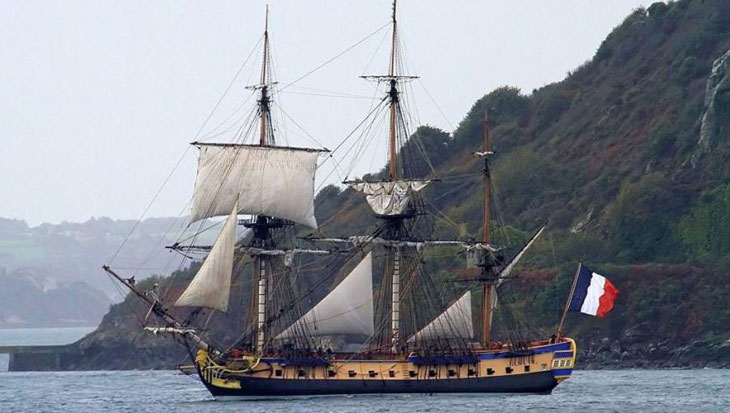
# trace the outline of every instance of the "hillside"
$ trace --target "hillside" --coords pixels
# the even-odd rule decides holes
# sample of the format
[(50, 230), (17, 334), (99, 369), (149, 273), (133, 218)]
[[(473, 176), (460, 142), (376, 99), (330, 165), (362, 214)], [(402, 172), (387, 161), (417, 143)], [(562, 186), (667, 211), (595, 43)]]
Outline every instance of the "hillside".
[[(730, 163), (730, 2), (719, 0), (685, 0), (636, 10), (604, 40), (591, 60), (568, 74), (564, 80), (527, 93), (511, 87), (500, 88), (479, 99), (451, 134), (425, 125), (415, 131), (443, 181), (426, 189), (426, 198), (450, 219), (435, 221), (429, 237), (477, 238), (481, 214), (481, 192), (478, 179), (451, 179), (477, 173), (481, 167), (471, 154), (481, 146), (481, 118), (488, 111), (495, 152), (494, 172), (496, 203), (494, 239), (514, 249), (532, 231), (547, 222), (549, 232), (521, 266), (520, 276), (501, 291), (502, 309), (516, 310), (532, 330), (549, 335), (555, 329), (575, 265), (581, 261), (612, 279), (622, 292), (614, 312), (602, 320), (571, 314), (567, 331), (579, 341), (583, 366), (730, 366), (730, 309), (725, 298), (730, 294)], [(317, 196), (317, 216), (323, 235), (362, 233), (372, 228), (375, 220), (358, 218), (370, 215), (363, 200), (352, 191), (330, 185)], [(100, 331), (108, 332), (125, 314), (117, 307), (114, 316), (108, 316)], [(97, 342), (99, 351), (123, 334), (119, 331)], [(436, 275), (443, 279), (453, 275), (442, 262)], [(504, 327), (507, 317), (497, 319), (496, 328)], [(127, 366), (149, 366), (131, 360)], [(95, 341), (94, 333), (85, 342)]]

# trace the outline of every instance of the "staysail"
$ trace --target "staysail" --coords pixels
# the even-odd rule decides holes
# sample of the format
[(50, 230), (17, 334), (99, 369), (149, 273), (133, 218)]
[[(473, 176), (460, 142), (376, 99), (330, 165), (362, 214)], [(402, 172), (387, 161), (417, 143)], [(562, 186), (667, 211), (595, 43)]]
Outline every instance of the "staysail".
[(415, 180), (411, 181), (407, 180), (397, 180), (395, 181), (371, 182), (350, 182), (349, 185), (354, 189), (365, 194), (367, 202), (375, 214), (383, 216), (389, 216), (402, 215), (406, 210), (413, 193), (420, 191), (431, 182), (427, 180)]
[(196, 275), (186, 289), (173, 306), (187, 306), (211, 308), (223, 312), (227, 312), (229, 297), (234, 256), (234, 246), (236, 237), (238, 202), (234, 201), (232, 208), (214, 245)]
[(294, 336), (296, 331), (307, 331), (311, 336), (342, 335), (348, 334), (369, 336), (374, 334), (374, 318), (372, 286), (372, 253), (368, 253), (366, 257), (349, 273), (341, 283), (307, 313), (275, 338), (280, 339), (286, 339)]
[(471, 339), (474, 335), (473, 330), (471, 304), (471, 292), (468, 291), (430, 323), (411, 337), (408, 341), (409, 343), (441, 339)]
[(195, 221), (209, 217), (227, 214), (238, 199), (240, 214), (264, 215), (287, 219), (313, 228), (317, 227), (314, 212), (315, 173), (317, 158), (321, 150), (302, 148), (281, 147), (233, 144), (196, 143), (200, 150), (198, 171), (192, 205), (192, 220)]

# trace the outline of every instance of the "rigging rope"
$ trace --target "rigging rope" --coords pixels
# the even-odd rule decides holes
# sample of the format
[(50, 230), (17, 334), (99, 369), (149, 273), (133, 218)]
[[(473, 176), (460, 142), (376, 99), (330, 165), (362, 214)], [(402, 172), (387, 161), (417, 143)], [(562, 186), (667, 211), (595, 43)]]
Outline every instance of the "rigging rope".
[(371, 33), (364, 38), (352, 45), (328, 60), (312, 69), (293, 81), (288, 83), (282, 87), (279, 91), (280, 93), (286, 89), (291, 86), (312, 74), (333, 61), (337, 59), (348, 52), (361, 44), (385, 28), (390, 26), (390, 22), (388, 22)]

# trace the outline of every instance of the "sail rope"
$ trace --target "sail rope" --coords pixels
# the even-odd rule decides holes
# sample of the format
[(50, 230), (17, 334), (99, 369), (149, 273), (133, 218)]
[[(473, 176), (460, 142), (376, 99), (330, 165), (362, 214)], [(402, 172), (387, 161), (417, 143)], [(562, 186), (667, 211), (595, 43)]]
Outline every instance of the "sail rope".
[(435, 99), (431, 94), (424, 83), (420, 77), (417, 81), (422, 87), (427, 96), (437, 109), (444, 119), (449, 127), (452, 131), (456, 129), (445, 113)]
[(330, 63), (336, 60), (348, 52), (355, 48), (369, 39), (385, 28), (390, 26), (390, 22), (388, 22), (357, 42), (348, 47), (331, 58), (307, 72), (302, 75), (294, 80), (284, 85), (279, 91), (281, 93), (289, 87), (295, 84), (314, 73), (326, 66)]
[(308, 132), (292, 117), (281, 107), (278, 103), (274, 102), (274, 105), (281, 111), (284, 116), (288, 119), (298, 128), (304, 133), (304, 137), (308, 138), (311, 142), (320, 147), (325, 148), (325, 146), (312, 135)]
[[(389, 36), (389, 31), (384, 31), (383, 35), (381, 39), (363, 70), (362, 74), (361, 72), (361, 76), (362, 76), (366, 75), (367, 71), (376, 57), (386, 40)], [(389, 23), (385, 25), (386, 27), (390, 25), (390, 21)]]
[(309, 96), (314, 96), (332, 98), (357, 99), (370, 100), (371, 98), (370, 96), (347, 94), (339, 92), (319, 93), (313, 92), (306, 92), (289, 91), (281, 93), (289, 94)]

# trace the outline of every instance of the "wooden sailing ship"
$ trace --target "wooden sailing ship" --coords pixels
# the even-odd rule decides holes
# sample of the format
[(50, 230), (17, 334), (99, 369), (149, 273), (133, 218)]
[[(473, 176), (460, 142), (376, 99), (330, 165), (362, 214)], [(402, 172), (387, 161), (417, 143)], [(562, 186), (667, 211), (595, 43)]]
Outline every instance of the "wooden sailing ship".
[[(140, 297), (166, 325), (147, 329), (177, 335), (194, 349), (194, 368), (205, 386), (217, 398), (376, 393), (548, 393), (570, 375), (575, 363), (576, 343), (561, 334), (543, 340), (497, 343), (491, 339), (493, 312), (497, 305), (497, 293), (524, 253), (542, 233), (542, 228), (508, 261), (499, 257), (491, 243), (490, 188), (490, 142), (486, 116), (484, 121), (483, 148), (474, 154), (483, 160), (483, 227), (480, 241), (425, 239), (416, 228), (423, 214), (420, 190), (434, 183), (434, 178), (414, 176), (405, 159), (399, 159), (399, 136), (409, 137), (404, 127), (401, 84), (413, 78), (398, 72), (396, 8), (393, 3), (390, 61), (388, 75), (368, 77), (388, 87), (383, 102), (387, 111), (389, 160), (383, 179), (345, 181), (352, 190), (362, 193), (378, 220), (377, 230), (370, 234), (330, 238), (316, 232), (302, 238), (301, 227), (318, 228), (314, 213), (314, 183), (317, 161), (324, 149), (278, 146), (271, 118), (271, 82), (269, 70), (268, 10), (263, 40), (263, 63), (258, 90), (258, 142), (193, 143), (200, 151), (198, 172), (192, 206), (192, 222), (216, 216), (226, 216), (214, 246), (203, 249), (208, 254), (188, 288), (169, 306), (105, 265), (104, 269)], [(237, 342), (228, 346), (215, 345), (202, 331), (171, 315), (169, 307), (189, 307), (225, 312), (229, 309), (229, 293), (233, 276), (250, 276), (251, 310), (246, 327)], [(436, 292), (423, 263), (425, 248), (450, 248), (469, 257), (478, 275), (459, 285), (462, 290), (451, 300)], [(312, 307), (302, 298), (309, 293), (296, 286), (297, 260), (310, 260), (330, 258), (346, 276)], [(360, 347), (346, 351), (331, 350), (325, 340), (330, 336), (366, 336)], [(479, 284), (481, 337), (478, 341), (473, 326), (471, 289)], [(243, 257), (253, 269), (250, 273), (233, 271)], [(175, 244), (172, 249), (188, 252), (201, 246)], [(238, 241), (236, 228), (242, 223), (249, 235)], [(382, 276), (374, 283), (374, 269), (382, 267)], [(239, 222), (238, 214), (252, 217)]]

